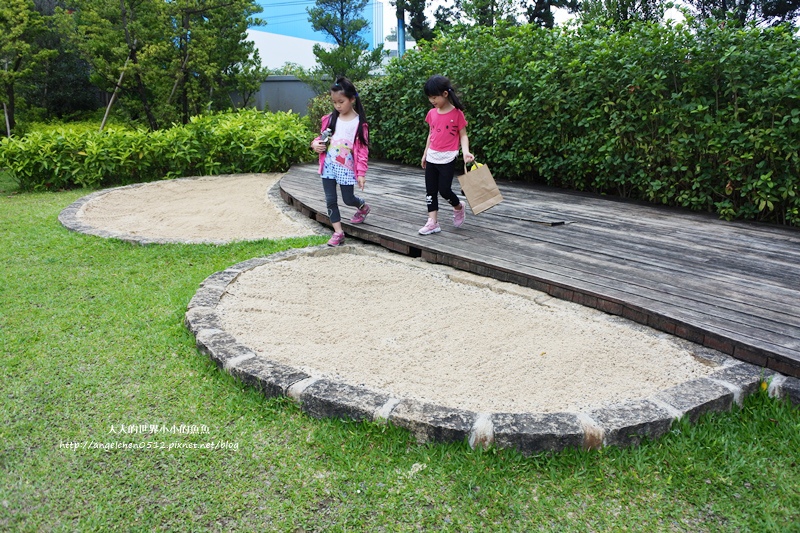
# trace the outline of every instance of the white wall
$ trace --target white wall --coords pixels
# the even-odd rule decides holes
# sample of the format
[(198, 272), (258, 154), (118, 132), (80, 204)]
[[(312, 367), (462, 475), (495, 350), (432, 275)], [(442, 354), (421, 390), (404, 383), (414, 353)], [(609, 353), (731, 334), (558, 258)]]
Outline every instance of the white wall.
[(329, 48), (331, 44), (269, 33), (248, 28), (248, 40), (252, 41), (258, 50), (264, 67), (271, 69), (280, 68), (287, 62), (296, 63), (307, 69), (314, 67), (316, 63), (316, 58), (313, 54), (313, 44), (319, 44)]

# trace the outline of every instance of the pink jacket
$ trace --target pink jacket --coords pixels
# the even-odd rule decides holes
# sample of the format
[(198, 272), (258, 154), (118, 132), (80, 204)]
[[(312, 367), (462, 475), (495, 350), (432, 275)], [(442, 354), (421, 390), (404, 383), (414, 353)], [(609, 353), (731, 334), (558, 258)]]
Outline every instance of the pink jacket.
[[(354, 141), (353, 156), (355, 167), (355, 173), (356, 177), (365, 176), (368, 168), (368, 159), (369, 153), (368, 146), (364, 145), (356, 134)], [(320, 133), (327, 128), (331, 118), (330, 114), (323, 117), (321, 121), (321, 126)], [(319, 173), (322, 174), (325, 159), (328, 152), (324, 152), (319, 155)], [(368, 140), (368, 128), (365, 122), (362, 126), (364, 133), (364, 137)], [(315, 140), (320, 138), (319, 135)]]

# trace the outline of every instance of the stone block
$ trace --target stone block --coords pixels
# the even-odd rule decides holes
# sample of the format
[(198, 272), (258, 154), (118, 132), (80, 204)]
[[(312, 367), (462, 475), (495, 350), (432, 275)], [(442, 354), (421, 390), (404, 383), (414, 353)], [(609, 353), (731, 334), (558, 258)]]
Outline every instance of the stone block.
[(603, 444), (607, 446), (632, 446), (639, 445), (644, 438), (656, 439), (668, 432), (674, 419), (671, 413), (665, 409), (647, 400), (637, 400), (605, 408), (594, 410), (586, 414), (604, 431)]
[(199, 351), (209, 356), (220, 368), (224, 368), (229, 360), (240, 358), (252, 353), (251, 349), (237, 342), (235, 338), (227, 332), (216, 329), (206, 329), (199, 331), (196, 335), (196, 344)]
[(257, 389), (268, 397), (277, 397), (286, 395), (286, 391), (294, 384), (310, 377), (308, 374), (291, 367), (269, 361), (257, 356), (240, 362), (229, 368), (230, 374)]
[(412, 400), (402, 400), (389, 415), (389, 421), (395, 425), (410, 430), (418, 442), (436, 441), (443, 442), (466, 441), (468, 438), (476, 417), (476, 413), (454, 408), (449, 408)]
[(707, 377), (715, 381), (726, 383), (733, 386), (741, 391), (734, 399), (739, 405), (743, 401), (743, 397), (756, 392), (759, 388), (762, 381), (767, 380), (776, 374), (774, 371), (747, 363), (743, 362), (738, 362), (734, 364), (722, 368)]
[(373, 414), (385, 404), (390, 398), (390, 394), (373, 392), (365, 388), (325, 379), (321, 379), (308, 386), (300, 395), (300, 400), (303, 411), (316, 418), (333, 417), (357, 420), (373, 420)]
[(793, 405), (800, 407), (800, 379), (791, 377), (787, 377), (781, 386), (781, 398), (788, 398)]
[(525, 455), (546, 451), (558, 451), (568, 448), (581, 448), (584, 440), (584, 431), (576, 415), (569, 413), (544, 413), (540, 414), (522, 413), (495, 413), (491, 418), (494, 428), (494, 439), (495, 445), (501, 448), (515, 448)]
[(207, 307), (195, 307), (188, 310), (185, 316), (185, 323), (190, 332), (195, 335), (200, 331), (204, 329), (222, 329), (222, 325), (220, 319), (215, 309)]
[(733, 391), (724, 386), (705, 378), (701, 378), (682, 383), (656, 394), (654, 398), (672, 406), (684, 416), (694, 423), (702, 413), (713, 411), (726, 411), (731, 409), (734, 399)]
[(234, 269), (225, 269), (227, 270), (217, 272), (207, 277), (200, 285), (202, 287), (211, 287), (218, 286), (225, 287), (235, 280), (241, 272), (241, 271)]
[(224, 286), (215, 286), (210, 285), (206, 286), (201, 286), (190, 301), (187, 307), (189, 309), (196, 307), (209, 307), (213, 308), (217, 306), (226, 289)]

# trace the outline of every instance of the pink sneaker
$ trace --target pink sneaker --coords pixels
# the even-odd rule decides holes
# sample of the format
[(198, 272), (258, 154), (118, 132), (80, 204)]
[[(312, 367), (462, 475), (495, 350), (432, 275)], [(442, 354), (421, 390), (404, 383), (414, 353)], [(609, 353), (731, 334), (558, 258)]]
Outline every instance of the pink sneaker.
[(427, 235), (440, 232), (441, 230), (440, 225), (434, 220), (429, 218), (426, 224), (421, 229), (420, 227), (419, 233), (423, 235)]
[(466, 214), (466, 205), (462, 200), (460, 203), (460, 209), (456, 210), (454, 207), (453, 218), (453, 223), (454, 227), (458, 228), (464, 223)]
[(350, 222), (353, 224), (359, 224), (363, 222), (371, 210), (369, 205), (365, 203), (362, 207), (358, 209), (351, 219)]
[(329, 246), (334, 247), (338, 246), (344, 242), (345, 238), (345, 233), (338, 233), (334, 232), (327, 244)]

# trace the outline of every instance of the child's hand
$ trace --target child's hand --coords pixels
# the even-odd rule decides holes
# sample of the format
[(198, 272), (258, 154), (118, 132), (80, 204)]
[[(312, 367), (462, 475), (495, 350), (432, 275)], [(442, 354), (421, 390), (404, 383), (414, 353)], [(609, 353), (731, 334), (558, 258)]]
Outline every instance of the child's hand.
[(356, 179), (359, 186), (362, 191), (364, 190), (365, 182), (365, 176), (357, 176), (357, 178)]
[(426, 154), (423, 154), (421, 161), (421, 166), (424, 170), (426, 167)]
[(318, 153), (323, 153), (325, 152), (327, 147), (325, 143), (324, 143), (319, 139), (314, 139), (316, 140), (312, 141), (311, 146), (312, 150), (313, 150)]
[(470, 152), (464, 152), (463, 155), (465, 163), (469, 163), (475, 160), (475, 159), (474, 155)]

